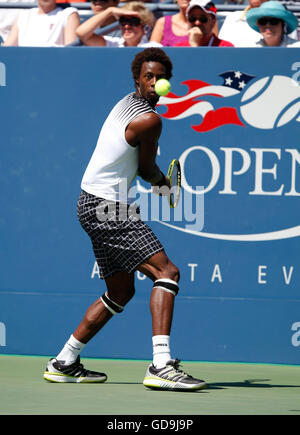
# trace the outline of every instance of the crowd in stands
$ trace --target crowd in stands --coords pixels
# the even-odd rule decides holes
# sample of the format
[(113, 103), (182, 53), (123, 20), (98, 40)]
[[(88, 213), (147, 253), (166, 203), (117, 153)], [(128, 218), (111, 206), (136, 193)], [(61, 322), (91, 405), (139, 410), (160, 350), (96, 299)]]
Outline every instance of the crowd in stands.
[[(227, 14), (224, 23), (218, 29), (218, 5), (208, 0), (175, 0), (179, 8), (173, 13), (165, 14), (157, 19), (147, 6), (147, 2), (131, 0), (119, 4), (119, 0), (91, 0), (91, 17), (81, 21), (78, 9), (67, 5), (62, 5), (56, 0), (38, 0), (34, 7), (22, 9), (17, 13), (6, 16), (7, 9), (0, 9), (0, 35), (3, 41), (1, 46), (35, 46), (39, 47), (60, 46), (90, 46), (123, 47), (135, 46), (140, 47), (154, 46), (191, 47), (207, 46), (230, 47), (267, 47), (271, 46), (290, 47), (299, 47), (300, 43), (297, 30), (298, 26), (298, 18), (283, 2), (270, 0), (250, 0), (243, 10), (232, 11)], [(116, 29), (107, 34), (101, 34), (100, 30), (114, 23)], [(227, 0), (238, 5), (243, 0)]]

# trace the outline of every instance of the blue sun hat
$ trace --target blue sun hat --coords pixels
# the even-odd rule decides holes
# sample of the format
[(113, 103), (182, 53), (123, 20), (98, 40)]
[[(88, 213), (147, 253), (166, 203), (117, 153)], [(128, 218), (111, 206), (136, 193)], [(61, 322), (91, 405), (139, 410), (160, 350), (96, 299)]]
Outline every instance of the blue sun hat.
[(267, 1), (258, 7), (250, 9), (246, 14), (246, 19), (249, 26), (256, 31), (259, 32), (259, 29), (256, 23), (258, 19), (265, 17), (274, 17), (280, 19), (284, 22), (286, 26), (286, 30), (288, 34), (292, 32), (296, 29), (298, 25), (298, 21), (296, 16), (290, 11), (286, 9), (284, 5), (278, 1)]

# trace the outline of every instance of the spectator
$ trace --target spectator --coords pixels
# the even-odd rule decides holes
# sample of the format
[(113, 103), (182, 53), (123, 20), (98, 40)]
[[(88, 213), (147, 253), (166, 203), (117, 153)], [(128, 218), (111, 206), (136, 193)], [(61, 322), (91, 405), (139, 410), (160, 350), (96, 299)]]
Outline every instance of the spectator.
[(223, 0), (222, 3), (223, 4), (227, 4), (225, 5), (232, 4), (243, 4), (244, 0)]
[(176, 0), (180, 11), (176, 14), (168, 15), (158, 18), (153, 29), (151, 36), (150, 41), (154, 41), (160, 43), (164, 46), (173, 46), (180, 42), (188, 41), (188, 22), (187, 18), (186, 13), (187, 8), (191, 0)]
[[(0, 41), (2, 42), (6, 40), (9, 34), (13, 24), (17, 17), (19, 13), (22, 9), (14, 8), (10, 8), (10, 5), (15, 4), (17, 0), (2, 0), (1, 3), (5, 3), (7, 4), (7, 8), (1, 8), (0, 11)], [(35, 6), (35, 0), (19, 0), (18, 3), (33, 3), (33, 6)]]
[[(109, 7), (113, 6), (117, 7), (120, 1), (121, 0), (91, 0), (91, 8), (94, 15), (95, 15), (103, 11)], [(104, 27), (117, 21), (114, 17), (110, 17), (107, 21), (103, 23), (102, 27)]]
[[(260, 7), (264, 2), (269, 0), (249, 0), (249, 5), (242, 11), (237, 11), (231, 12), (227, 15), (221, 28), (219, 34), (219, 38), (225, 39), (229, 41), (236, 47), (248, 47), (255, 46), (256, 42), (260, 39), (259, 33), (255, 31), (247, 24), (246, 17), (246, 13), (251, 10), (255, 8)], [(291, 36), (296, 37), (296, 32)]]
[(247, 23), (246, 18), (246, 13), (250, 10), (258, 7), (263, 3), (269, 0), (249, 0), (249, 5), (242, 11), (237, 11), (231, 12), (227, 15), (221, 28), (219, 33), (219, 37), (225, 39), (229, 41), (236, 47), (246, 47), (253, 46), (260, 38), (259, 34), (252, 29)]
[[(147, 35), (153, 26), (155, 19), (151, 11), (141, 2), (132, 1), (125, 4), (122, 8), (114, 7), (109, 7), (102, 12), (90, 18), (80, 25), (77, 30), (77, 35), (85, 45), (94, 46), (121, 47), (128, 46), (137, 46), (141, 47), (154, 46), (160, 46), (162, 45), (154, 42), (149, 42)], [(109, 18), (113, 17), (118, 20), (121, 28), (122, 37), (115, 37), (107, 35), (104, 36), (94, 33), (96, 29), (109, 19)]]
[[(94, 15), (95, 15), (103, 11), (109, 7), (113, 6), (117, 7), (120, 1), (121, 0), (91, 0), (91, 10)], [(101, 32), (104, 27), (109, 26), (114, 23), (116, 23), (117, 31), (114, 27), (114, 25), (110, 32), (105, 33), (111, 36), (120, 36), (121, 34), (118, 24), (118, 23), (115, 17), (112, 16), (102, 23), (101, 27), (95, 30), (96, 33)], [(76, 40), (72, 43), (68, 45), (75, 46), (80, 46), (84, 45), (82, 41), (77, 37), (76, 36)]]
[(288, 36), (290, 36), (297, 39), (300, 39), (300, 0), (280, 0), (280, 2), (288, 8), (293, 7), (297, 7), (298, 10), (294, 10), (293, 12), (296, 17), (297, 17), (298, 21), (297, 31), (296, 31), (292, 34)]
[(176, 46), (189, 46), (193, 47), (204, 46), (234, 46), (229, 42), (218, 38), (213, 31), (216, 21), (216, 8), (213, 2), (205, 0), (192, 0), (189, 5), (186, 12), (190, 28), (188, 32), (190, 40), (176, 44)]
[[(186, 12), (188, 6), (191, 0), (176, 0), (179, 7), (179, 13), (171, 15), (167, 15), (160, 18), (156, 21), (154, 28), (151, 35), (150, 41), (160, 42), (163, 46), (174, 46), (179, 43), (183, 42), (188, 41), (189, 37), (188, 36), (189, 24), (187, 19)], [(214, 29), (214, 33), (218, 35), (218, 25), (216, 20)]]
[(247, 22), (251, 28), (260, 33), (261, 39), (254, 45), (258, 47), (300, 47), (300, 42), (286, 35), (292, 32), (297, 28), (298, 22), (297, 17), (292, 12), (288, 11), (284, 5), (277, 1), (269, 1), (261, 5), (260, 7), (247, 12), (246, 17)]
[(38, 7), (33, 8), (26, 10), (22, 10), (15, 21), (8, 37), (2, 45), (7, 46), (63, 46), (73, 42), (76, 38), (76, 29), (79, 25), (80, 21), (77, 9), (70, 7), (64, 9), (56, 6), (56, 0), (38, 0)]

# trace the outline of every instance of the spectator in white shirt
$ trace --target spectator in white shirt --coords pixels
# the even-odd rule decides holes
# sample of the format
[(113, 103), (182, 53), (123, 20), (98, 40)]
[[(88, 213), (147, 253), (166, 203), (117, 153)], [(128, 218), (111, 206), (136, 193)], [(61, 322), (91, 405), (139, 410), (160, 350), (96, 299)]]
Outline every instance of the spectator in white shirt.
[(13, 24), (22, 8), (13, 8), (9, 6), (14, 5), (17, 3), (33, 3), (33, 6), (35, 6), (35, 0), (1, 0), (1, 3), (5, 3), (7, 4), (7, 8), (1, 8), (0, 11), (0, 40), (1, 42), (6, 40), (11, 30)]
[(5, 46), (37, 46), (41, 47), (50, 46), (63, 46), (74, 42), (76, 38), (76, 30), (80, 23), (79, 15), (76, 8), (70, 7), (64, 8), (56, 6), (56, 0), (38, 0), (38, 7), (21, 11), (18, 16), (13, 25), (10, 33), (6, 40), (2, 45)]

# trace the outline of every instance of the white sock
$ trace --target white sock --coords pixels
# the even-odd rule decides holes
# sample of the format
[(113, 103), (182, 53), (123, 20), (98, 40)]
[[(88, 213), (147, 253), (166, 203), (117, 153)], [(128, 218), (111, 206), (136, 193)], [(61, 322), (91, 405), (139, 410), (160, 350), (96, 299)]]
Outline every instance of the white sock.
[(56, 359), (60, 361), (64, 361), (64, 365), (69, 365), (76, 361), (77, 358), (80, 353), (85, 346), (85, 344), (78, 341), (72, 334), (69, 339), (66, 343), (61, 351), (57, 356)]
[(162, 368), (166, 366), (167, 361), (171, 359), (170, 348), (170, 336), (166, 335), (157, 335), (152, 337), (153, 349), (153, 365), (158, 369)]

